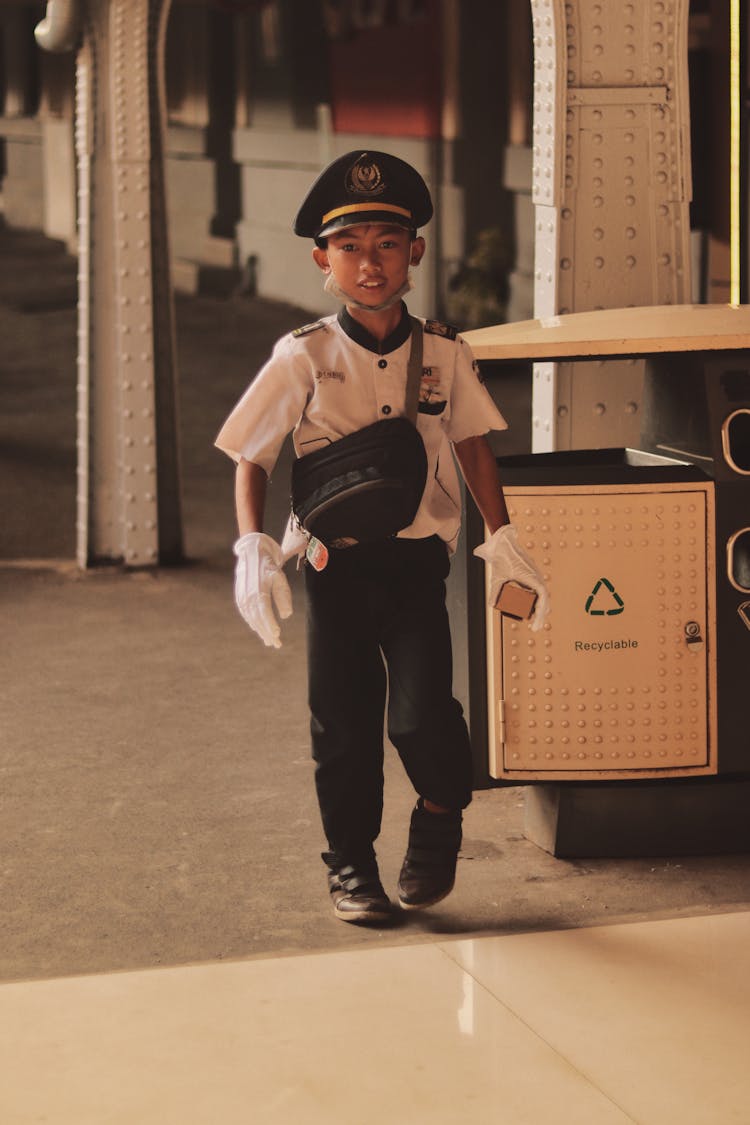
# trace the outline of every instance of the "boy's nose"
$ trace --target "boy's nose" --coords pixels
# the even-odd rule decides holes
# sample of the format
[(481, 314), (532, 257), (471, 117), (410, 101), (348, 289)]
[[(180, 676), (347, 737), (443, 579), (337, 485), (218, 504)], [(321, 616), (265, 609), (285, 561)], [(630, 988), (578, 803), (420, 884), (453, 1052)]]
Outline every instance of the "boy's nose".
[(371, 270), (380, 270), (381, 262), (380, 256), (377, 250), (364, 252), (362, 260), (362, 266), (366, 271)]

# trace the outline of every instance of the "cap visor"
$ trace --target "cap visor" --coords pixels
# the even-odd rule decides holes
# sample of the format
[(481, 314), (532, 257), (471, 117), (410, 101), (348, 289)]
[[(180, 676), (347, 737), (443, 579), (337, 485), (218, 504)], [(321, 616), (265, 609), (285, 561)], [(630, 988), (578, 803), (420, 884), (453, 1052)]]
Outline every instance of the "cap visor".
[(408, 230), (415, 229), (415, 225), (412, 219), (397, 214), (391, 211), (373, 209), (372, 211), (362, 211), (338, 216), (325, 225), (314, 237), (319, 238), (324, 238), (333, 232), (357, 226), (375, 223), (401, 227)]

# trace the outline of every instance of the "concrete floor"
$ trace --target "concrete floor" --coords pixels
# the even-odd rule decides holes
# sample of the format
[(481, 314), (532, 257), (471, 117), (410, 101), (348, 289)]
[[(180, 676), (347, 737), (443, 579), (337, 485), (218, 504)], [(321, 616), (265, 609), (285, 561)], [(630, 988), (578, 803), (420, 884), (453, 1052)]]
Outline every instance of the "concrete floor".
[[(296, 607), (279, 652), (264, 649), (237, 615), (232, 602), (232, 467), (212, 446), (212, 436), (279, 334), (310, 318), (305, 311), (247, 298), (180, 298), (177, 303), (187, 565), (150, 574), (109, 569), (83, 574), (74, 565), (75, 397), (75, 264), (55, 243), (0, 227), (0, 328), (3, 340), (0, 387), (0, 594), (3, 644), (0, 649), (0, 772), (3, 800), (0, 841), (0, 980), (18, 980), (340, 949), (356, 949), (555, 929), (733, 911), (750, 902), (750, 856), (564, 861), (548, 856), (523, 837), (523, 789), (480, 791), (468, 813), (457, 890), (443, 905), (389, 930), (356, 929), (331, 917), (319, 854), (323, 845), (312, 787), (305, 702), (303, 599), (296, 575), (291, 575)], [(385, 883), (392, 889), (403, 852), (412, 793), (392, 753), (388, 758), (386, 810), (379, 852)], [(281, 531), (286, 503), (283, 465), (272, 493), (270, 533)], [(523, 402), (509, 412), (524, 418)]]

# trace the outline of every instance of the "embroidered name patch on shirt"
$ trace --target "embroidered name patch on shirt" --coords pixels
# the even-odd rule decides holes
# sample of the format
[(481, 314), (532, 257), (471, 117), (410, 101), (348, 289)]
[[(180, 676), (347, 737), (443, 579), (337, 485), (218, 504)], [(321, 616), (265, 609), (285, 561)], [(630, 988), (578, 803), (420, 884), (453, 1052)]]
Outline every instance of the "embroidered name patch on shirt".
[(341, 371), (331, 370), (318, 370), (315, 374), (316, 381), (333, 380), (343, 383), (345, 382), (345, 373)]

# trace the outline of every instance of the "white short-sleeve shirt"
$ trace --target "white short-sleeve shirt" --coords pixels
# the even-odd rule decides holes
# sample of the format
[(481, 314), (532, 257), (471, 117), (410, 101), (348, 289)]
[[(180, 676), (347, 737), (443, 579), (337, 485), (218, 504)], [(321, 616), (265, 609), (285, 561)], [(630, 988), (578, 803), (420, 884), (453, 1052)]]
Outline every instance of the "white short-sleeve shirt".
[[(296, 456), (303, 456), (380, 419), (403, 415), (412, 323), (406, 312), (393, 335), (379, 342), (344, 310), (284, 336), (277, 343), (272, 354), (225, 421), (215, 444), (238, 462), (242, 457), (259, 465), (270, 475), (286, 435), (292, 431)], [(413, 524), (398, 533), (403, 538), (420, 538), (438, 534), (453, 550), (460, 529), (461, 513), (460, 489), (451, 444), (488, 431), (506, 429), (506, 423), (480, 379), (478, 367), (466, 342), (450, 327), (434, 321), (424, 321), (423, 358), (417, 425), (426, 449), (428, 461), (427, 484)]]

